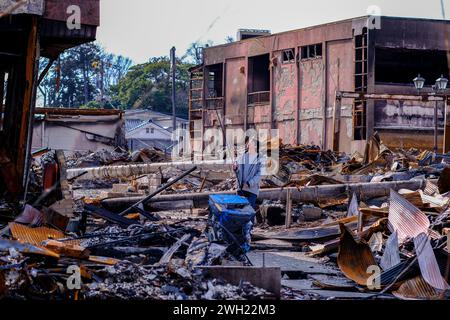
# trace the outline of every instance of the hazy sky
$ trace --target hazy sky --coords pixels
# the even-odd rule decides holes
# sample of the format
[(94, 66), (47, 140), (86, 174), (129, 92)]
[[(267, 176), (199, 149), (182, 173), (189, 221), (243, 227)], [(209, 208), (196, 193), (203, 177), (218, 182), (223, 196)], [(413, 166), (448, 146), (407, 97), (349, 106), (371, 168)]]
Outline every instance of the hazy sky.
[[(236, 36), (237, 29), (242, 28), (268, 29), (275, 33), (343, 19), (366, 15), (368, 6), (377, 5), (383, 15), (409, 17), (442, 18), (440, 0), (283, 0), (279, 1), (269, 0), (101, 0), (101, 23), (97, 38), (100, 44), (112, 53), (128, 56), (136, 63), (146, 62), (150, 57), (168, 55), (171, 46), (177, 46), (177, 55), (182, 56), (191, 42), (211, 40), (216, 44), (224, 43), (227, 36)], [(445, 0), (446, 16), (450, 18), (450, 0)]]

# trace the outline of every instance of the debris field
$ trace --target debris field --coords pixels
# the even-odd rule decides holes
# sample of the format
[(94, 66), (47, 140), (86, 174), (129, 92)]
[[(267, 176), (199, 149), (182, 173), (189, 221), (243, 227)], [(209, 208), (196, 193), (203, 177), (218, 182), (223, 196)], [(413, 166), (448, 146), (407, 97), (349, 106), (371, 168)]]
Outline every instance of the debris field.
[(303, 300), (358, 299), (413, 299), (436, 300), (448, 299), (450, 263), (448, 233), (450, 229), (450, 169), (448, 156), (414, 150), (388, 150), (376, 134), (368, 141), (365, 154), (348, 155), (322, 150), (314, 146), (280, 146), (280, 169), (278, 174), (263, 178), (249, 250), (242, 250), (232, 241), (213, 241), (208, 233), (211, 222), (211, 201), (213, 195), (235, 195), (235, 179), (229, 167), (204, 163), (179, 165), (158, 149), (146, 149), (132, 154), (120, 149), (87, 154), (52, 151), (34, 156), (30, 174), (31, 181), (26, 201), (18, 205), (7, 198), (0, 199), (0, 297), (12, 299), (63, 300), (97, 300), (112, 299), (135, 300), (264, 299)]

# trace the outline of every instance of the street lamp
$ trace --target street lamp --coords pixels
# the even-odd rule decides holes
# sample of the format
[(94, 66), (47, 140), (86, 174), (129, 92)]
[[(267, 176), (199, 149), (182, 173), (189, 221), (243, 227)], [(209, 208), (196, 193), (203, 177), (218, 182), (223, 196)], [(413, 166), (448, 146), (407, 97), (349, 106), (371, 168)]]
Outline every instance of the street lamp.
[[(435, 104), (434, 117), (434, 152), (437, 153), (438, 149), (438, 102), (437, 100)], [(436, 80), (436, 83), (432, 88), (435, 93), (443, 93), (446, 89), (449, 81), (450, 80), (446, 79), (442, 74), (441, 77)], [(420, 92), (423, 88), (425, 84), (425, 79), (419, 74), (413, 81), (416, 89), (417, 89), (419, 93), (420, 95)]]
[(416, 89), (417, 89), (420, 94), (420, 90), (422, 90), (424, 86), (426, 80), (419, 74), (413, 81)]
[(442, 75), (441, 76), (441, 77), (436, 80), (436, 88), (438, 92), (442, 92), (442, 91), (446, 90), (449, 80), (447, 79)]

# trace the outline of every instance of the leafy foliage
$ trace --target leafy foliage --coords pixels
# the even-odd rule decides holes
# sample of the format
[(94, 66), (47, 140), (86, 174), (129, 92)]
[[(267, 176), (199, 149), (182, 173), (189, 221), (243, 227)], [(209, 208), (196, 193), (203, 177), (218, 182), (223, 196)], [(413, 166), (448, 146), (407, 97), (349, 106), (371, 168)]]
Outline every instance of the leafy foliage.
[[(172, 109), (171, 93), (172, 89), (171, 76), (171, 66), (170, 59), (166, 57), (157, 57), (152, 59), (147, 63), (137, 65), (131, 68), (127, 75), (120, 81), (118, 85), (111, 88), (114, 98), (112, 104), (123, 109), (151, 109), (156, 111), (170, 113)], [(188, 70), (192, 65), (178, 60), (176, 72), (176, 99), (177, 113), (180, 115), (186, 115), (188, 106), (189, 74)]]
[[(126, 74), (131, 64), (131, 60), (127, 58), (107, 53), (96, 43), (90, 43), (70, 49), (65, 52), (53, 63), (51, 68), (39, 87), (39, 98), (44, 106), (74, 108), (96, 103), (99, 107), (106, 107), (111, 99), (110, 94), (110, 87), (117, 84), (122, 77)], [(40, 68), (41, 73), (49, 61), (45, 59), (41, 59)]]

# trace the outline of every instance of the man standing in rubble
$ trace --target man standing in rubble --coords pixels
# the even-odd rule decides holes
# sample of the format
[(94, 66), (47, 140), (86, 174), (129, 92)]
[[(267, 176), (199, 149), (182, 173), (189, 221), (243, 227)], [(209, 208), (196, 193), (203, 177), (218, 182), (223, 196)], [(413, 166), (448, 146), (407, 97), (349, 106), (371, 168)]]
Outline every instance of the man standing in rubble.
[(245, 151), (243, 155), (239, 156), (233, 166), (233, 169), (236, 173), (238, 187), (238, 195), (242, 196), (247, 198), (252, 207), (256, 210), (256, 201), (259, 194), (259, 189), (261, 177), (261, 163), (259, 157), (259, 144), (257, 140), (255, 148), (250, 148), (250, 140), (248, 136), (245, 139)]

